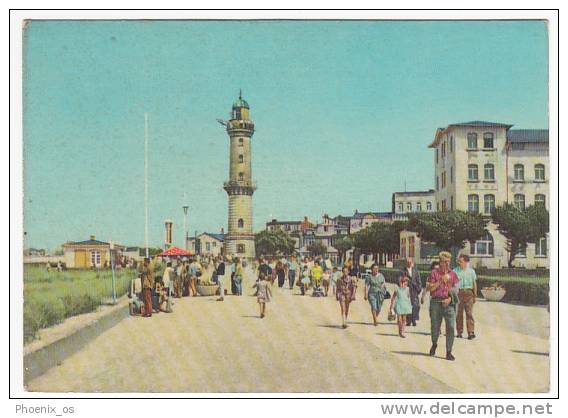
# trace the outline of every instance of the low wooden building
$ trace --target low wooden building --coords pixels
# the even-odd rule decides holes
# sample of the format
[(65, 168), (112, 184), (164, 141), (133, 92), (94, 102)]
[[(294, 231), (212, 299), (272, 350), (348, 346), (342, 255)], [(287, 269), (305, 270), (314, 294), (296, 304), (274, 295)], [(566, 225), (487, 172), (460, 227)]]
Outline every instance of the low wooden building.
[[(65, 263), (67, 268), (91, 268), (95, 267), (98, 268), (110, 266), (110, 262), (111, 258), (110, 253), (110, 243), (97, 240), (95, 236), (91, 235), (89, 240), (76, 242), (68, 242), (63, 245)], [(123, 247), (115, 244), (114, 249), (117, 255), (120, 253)]]

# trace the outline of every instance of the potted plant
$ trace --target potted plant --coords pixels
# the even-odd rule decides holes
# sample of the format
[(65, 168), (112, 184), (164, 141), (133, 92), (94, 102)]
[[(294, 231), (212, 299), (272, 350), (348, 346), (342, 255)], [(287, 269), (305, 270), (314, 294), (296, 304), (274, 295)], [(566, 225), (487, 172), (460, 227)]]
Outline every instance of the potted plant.
[(494, 283), (493, 285), (481, 288), (481, 293), (487, 301), (499, 301), (503, 299), (506, 293), (506, 289), (498, 283)]
[(196, 286), (196, 289), (200, 296), (215, 296), (219, 288), (219, 284), (211, 282), (211, 276), (208, 277), (210, 278), (204, 279), (202, 278)]

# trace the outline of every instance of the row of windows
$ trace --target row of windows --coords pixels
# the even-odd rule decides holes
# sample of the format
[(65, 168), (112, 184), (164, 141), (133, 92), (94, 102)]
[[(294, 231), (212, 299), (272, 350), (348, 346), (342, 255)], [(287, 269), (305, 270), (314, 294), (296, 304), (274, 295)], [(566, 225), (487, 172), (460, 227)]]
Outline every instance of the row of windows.
[[(441, 175), (441, 187), (442, 189), (446, 187), (447, 183), (447, 174), (445, 170)], [(454, 179), (454, 174), (453, 167), (450, 167), (450, 184), (453, 183)], [(436, 180), (436, 190), (440, 190), (439, 178), (437, 175)]]
[[(534, 179), (537, 181), (545, 181), (545, 166), (542, 164), (534, 164)], [(514, 181), (524, 181), (525, 177), (524, 168), (524, 164), (514, 164)]]
[[(495, 170), (493, 164), (488, 163), (484, 165), (484, 179), (492, 181), (495, 180)], [(468, 164), (468, 181), (475, 181), (479, 180), (478, 171), (478, 164)]]
[[(494, 242), (492, 237), (490, 233), (486, 231), (485, 235), (479, 240), (470, 243), (470, 255), (485, 256), (494, 256)], [(545, 257), (547, 254), (547, 241), (546, 237), (541, 237), (535, 244), (535, 256), (540, 257)], [(520, 249), (519, 256), (526, 256), (526, 246)]]
[[(413, 210), (413, 206), (411, 202), (407, 202), (406, 204), (407, 212), (412, 212)], [(416, 209), (417, 213), (422, 211), (422, 203), (417, 201), (416, 205)], [(401, 201), (398, 204), (398, 211), (400, 212), (404, 212), (404, 205)], [(431, 212), (432, 208), (432, 204), (429, 200), (427, 203), (426, 201), (426, 210)]]
[[(494, 134), (490, 132), (483, 133), (483, 149), (494, 149)], [(467, 139), (468, 149), (473, 150), (478, 149), (478, 137), (477, 133), (467, 133)]]
[[(483, 212), (488, 215), (492, 213), (495, 208), (495, 195), (491, 194), (486, 194), (483, 196), (484, 208), (483, 206), (484, 211)], [(468, 197), (468, 211), (474, 213), (479, 213), (480, 209), (480, 199), (479, 195), (475, 194), (469, 194)], [(514, 204), (520, 211), (525, 209), (525, 194), (514, 194)], [(539, 204), (546, 205), (546, 196), (543, 194), (535, 194), (535, 204)]]

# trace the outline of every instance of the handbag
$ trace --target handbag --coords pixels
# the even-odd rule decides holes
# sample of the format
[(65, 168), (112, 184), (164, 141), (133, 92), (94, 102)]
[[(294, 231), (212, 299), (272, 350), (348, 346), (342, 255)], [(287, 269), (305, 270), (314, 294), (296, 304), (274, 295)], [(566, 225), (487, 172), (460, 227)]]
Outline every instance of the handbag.
[(387, 289), (384, 296), (385, 301), (386, 299), (390, 299), (391, 297), (391, 295), (389, 291)]

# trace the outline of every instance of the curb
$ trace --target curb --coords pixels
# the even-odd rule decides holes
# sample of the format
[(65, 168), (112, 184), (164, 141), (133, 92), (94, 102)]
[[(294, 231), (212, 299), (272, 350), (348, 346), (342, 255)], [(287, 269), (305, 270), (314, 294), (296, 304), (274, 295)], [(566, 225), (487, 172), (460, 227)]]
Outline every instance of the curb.
[(52, 368), (61, 364), (66, 358), (79, 351), (92, 340), (105, 331), (113, 327), (129, 315), (128, 303), (126, 305), (110, 311), (69, 335), (55, 341), (45, 346), (25, 355), (23, 360), (24, 384), (24, 388), (32, 380), (40, 376)]

